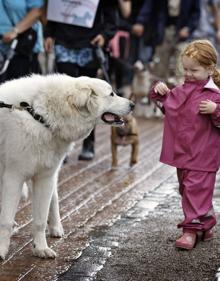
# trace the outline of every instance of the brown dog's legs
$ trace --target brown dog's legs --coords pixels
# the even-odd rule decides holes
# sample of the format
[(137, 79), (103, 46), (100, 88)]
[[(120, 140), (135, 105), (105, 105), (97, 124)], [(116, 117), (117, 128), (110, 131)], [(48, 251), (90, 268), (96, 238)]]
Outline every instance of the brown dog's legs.
[(139, 143), (137, 138), (133, 143), (132, 145), (132, 149), (131, 156), (130, 166), (132, 166), (138, 162), (138, 157), (139, 147)]
[(117, 154), (117, 145), (116, 144), (112, 142), (111, 148), (112, 150), (112, 167), (116, 167), (118, 165)]

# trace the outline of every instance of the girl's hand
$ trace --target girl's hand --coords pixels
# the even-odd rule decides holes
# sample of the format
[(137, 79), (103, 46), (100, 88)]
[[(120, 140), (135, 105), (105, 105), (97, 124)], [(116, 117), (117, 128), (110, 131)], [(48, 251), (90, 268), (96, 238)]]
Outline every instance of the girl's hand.
[(201, 101), (200, 105), (199, 106), (199, 112), (202, 114), (210, 114), (214, 113), (215, 109), (216, 111), (217, 106), (218, 105), (214, 102), (210, 100), (205, 100), (207, 101)]
[(159, 84), (158, 82), (154, 88), (154, 91), (162, 96), (168, 93), (170, 90), (165, 83), (161, 82), (159, 82)]

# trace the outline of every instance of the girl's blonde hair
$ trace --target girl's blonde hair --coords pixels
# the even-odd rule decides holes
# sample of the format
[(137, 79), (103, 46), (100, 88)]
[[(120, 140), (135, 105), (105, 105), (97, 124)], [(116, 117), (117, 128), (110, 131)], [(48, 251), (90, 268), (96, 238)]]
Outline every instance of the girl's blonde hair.
[(181, 57), (186, 56), (191, 58), (197, 61), (202, 67), (210, 69), (212, 72), (211, 76), (218, 87), (220, 87), (220, 69), (217, 68), (217, 62), (218, 56), (217, 52), (215, 48), (209, 40), (195, 40), (188, 44), (182, 52)]

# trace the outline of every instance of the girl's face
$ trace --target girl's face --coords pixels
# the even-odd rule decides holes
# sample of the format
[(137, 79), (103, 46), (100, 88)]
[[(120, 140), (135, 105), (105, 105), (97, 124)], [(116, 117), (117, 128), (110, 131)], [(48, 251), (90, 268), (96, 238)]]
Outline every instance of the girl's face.
[(195, 60), (187, 56), (183, 56), (182, 59), (182, 63), (183, 67), (184, 75), (186, 81), (191, 81), (206, 80), (211, 74), (211, 73), (210, 69), (206, 68), (205, 68), (202, 66)]

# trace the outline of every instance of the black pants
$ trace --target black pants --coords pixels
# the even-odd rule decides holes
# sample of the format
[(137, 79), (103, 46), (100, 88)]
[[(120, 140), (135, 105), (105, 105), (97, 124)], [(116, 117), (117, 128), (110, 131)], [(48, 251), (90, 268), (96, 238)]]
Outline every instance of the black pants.
[[(73, 77), (86, 76), (94, 78), (96, 78), (97, 74), (97, 68), (92, 68), (80, 67), (77, 65), (70, 63), (56, 63), (56, 68), (59, 73), (63, 73)], [(94, 152), (95, 133), (95, 129), (93, 129), (89, 136), (83, 141), (83, 148), (90, 151)]]
[(34, 73), (38, 74), (41, 73), (39, 64), (38, 59), (38, 54), (33, 54), (31, 57), (18, 55), (15, 55), (10, 62), (9, 66), (6, 72), (3, 76), (3, 80), (7, 80), (19, 78), (23, 76), (25, 76), (29, 74)]

